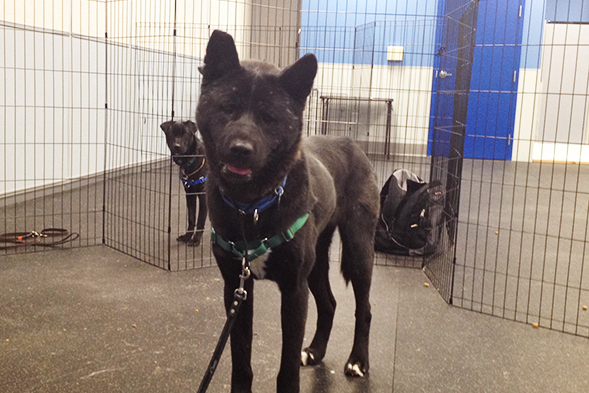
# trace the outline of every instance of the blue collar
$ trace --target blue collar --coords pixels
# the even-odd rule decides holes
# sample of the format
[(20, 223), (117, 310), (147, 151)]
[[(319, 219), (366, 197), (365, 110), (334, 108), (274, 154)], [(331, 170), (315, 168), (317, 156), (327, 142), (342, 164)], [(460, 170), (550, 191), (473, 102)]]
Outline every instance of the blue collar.
[(230, 200), (223, 194), (222, 189), (220, 193), (223, 199), (228, 205), (237, 210), (246, 214), (254, 215), (255, 216), (270, 207), (277, 202), (279, 202), (282, 195), (283, 195), (287, 177), (286, 175), (282, 183), (282, 184), (275, 188), (274, 193), (273, 193), (265, 197), (254, 203), (248, 204)]

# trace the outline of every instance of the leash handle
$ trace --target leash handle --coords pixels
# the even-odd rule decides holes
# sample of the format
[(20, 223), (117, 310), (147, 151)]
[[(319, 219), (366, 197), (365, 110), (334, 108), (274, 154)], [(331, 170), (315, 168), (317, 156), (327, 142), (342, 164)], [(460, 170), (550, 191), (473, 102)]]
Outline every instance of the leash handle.
[[(79, 234), (74, 232), (70, 234), (67, 229), (57, 228), (46, 228), (39, 232), (35, 231), (23, 232), (16, 232), (0, 234), (0, 243), (4, 243), (5, 245), (0, 244), (0, 250), (4, 250), (28, 246), (32, 246), (53, 247), (75, 240), (79, 238)], [(51, 242), (42, 242), (41, 239), (52, 238), (56, 237), (61, 237), (61, 239)]]

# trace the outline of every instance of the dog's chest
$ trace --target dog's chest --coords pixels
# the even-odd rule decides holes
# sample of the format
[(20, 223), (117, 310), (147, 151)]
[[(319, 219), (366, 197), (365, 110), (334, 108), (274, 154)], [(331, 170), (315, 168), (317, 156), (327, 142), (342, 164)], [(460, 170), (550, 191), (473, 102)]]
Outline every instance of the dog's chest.
[(267, 275), (267, 271), (268, 267), (267, 262), (272, 250), (268, 250), (266, 253), (260, 256), (254, 260), (250, 262), (250, 270), (256, 279), (264, 279)]

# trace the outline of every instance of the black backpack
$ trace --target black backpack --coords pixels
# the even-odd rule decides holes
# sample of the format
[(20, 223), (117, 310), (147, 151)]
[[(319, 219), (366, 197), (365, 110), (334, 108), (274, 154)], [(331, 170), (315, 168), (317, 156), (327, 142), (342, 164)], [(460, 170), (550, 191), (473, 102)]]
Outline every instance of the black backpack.
[(383, 187), (380, 194), (380, 202), (381, 206), (380, 217), (375, 236), (375, 250), (386, 253), (399, 255), (420, 256), (433, 254), (439, 246), (443, 226), (444, 194), (442, 183), (437, 180), (427, 184), (415, 174), (405, 169), (399, 169), (394, 171)]

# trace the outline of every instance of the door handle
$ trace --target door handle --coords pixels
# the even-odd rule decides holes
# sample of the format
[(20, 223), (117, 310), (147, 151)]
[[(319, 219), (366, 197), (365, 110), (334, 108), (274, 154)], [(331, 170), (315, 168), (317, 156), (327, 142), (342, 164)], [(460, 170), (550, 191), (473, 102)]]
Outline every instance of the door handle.
[(446, 70), (442, 70), (439, 72), (439, 76), (441, 79), (445, 79), (447, 77), (452, 76), (452, 74), (445, 71)]

